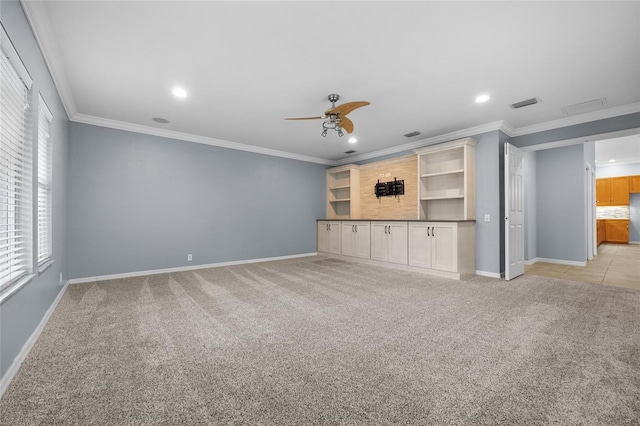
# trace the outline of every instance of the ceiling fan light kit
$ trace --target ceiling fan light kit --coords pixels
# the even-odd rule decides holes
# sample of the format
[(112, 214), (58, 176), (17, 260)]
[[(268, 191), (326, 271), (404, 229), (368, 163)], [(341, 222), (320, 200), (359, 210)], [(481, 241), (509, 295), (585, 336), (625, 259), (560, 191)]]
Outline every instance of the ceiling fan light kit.
[(285, 118), (285, 120), (300, 120), (327, 119), (322, 124), (323, 129), (321, 133), (321, 137), (326, 137), (328, 130), (335, 130), (339, 137), (343, 136), (345, 131), (350, 135), (354, 129), (354, 124), (346, 115), (357, 108), (371, 104), (367, 101), (350, 102), (337, 106), (334, 104), (339, 100), (340, 96), (337, 94), (329, 94), (327, 98), (332, 103), (332, 107), (324, 112), (324, 116), (289, 118)]

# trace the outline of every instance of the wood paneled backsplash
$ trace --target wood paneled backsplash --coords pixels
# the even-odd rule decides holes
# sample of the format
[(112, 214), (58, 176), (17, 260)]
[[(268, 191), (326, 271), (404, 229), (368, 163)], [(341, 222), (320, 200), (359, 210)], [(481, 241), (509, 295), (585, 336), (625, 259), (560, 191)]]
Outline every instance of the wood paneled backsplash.
[[(413, 154), (407, 156), (381, 161), (360, 166), (360, 218), (367, 219), (380, 219), (413, 220), (417, 219), (417, 156)], [(404, 188), (405, 194), (396, 197), (392, 196), (376, 198), (374, 191), (374, 186), (378, 181), (383, 182), (393, 181), (395, 179), (404, 180)], [(382, 173), (385, 177), (379, 177)]]

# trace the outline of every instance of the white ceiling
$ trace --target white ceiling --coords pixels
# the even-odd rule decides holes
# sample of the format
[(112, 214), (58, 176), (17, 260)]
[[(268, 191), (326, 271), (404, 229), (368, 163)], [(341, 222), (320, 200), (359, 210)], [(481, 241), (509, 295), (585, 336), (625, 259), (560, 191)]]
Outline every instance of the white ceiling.
[(595, 155), (598, 167), (602, 166), (626, 163), (640, 163), (640, 135), (631, 135), (625, 137), (596, 141), (595, 146)]
[[(383, 150), (401, 150), (403, 144), (492, 123), (522, 133), (542, 123), (564, 123), (563, 107), (606, 97), (608, 109), (585, 117), (597, 117), (640, 111), (640, 2), (481, 2), (328, 2), (112, 1), (22, 1), (71, 120), (266, 152), (273, 150), (328, 164), (347, 157), (343, 152), (354, 148), (356, 156)], [(330, 105), (326, 98), (329, 93), (341, 94), (339, 103), (366, 100), (372, 103), (351, 113), (358, 142), (351, 144), (334, 134), (321, 138), (321, 121), (283, 121), (284, 117), (321, 115)], [(508, 104), (539, 96), (541, 104), (513, 111)], [(182, 101), (170, 94), (175, 85), (182, 85), (190, 95)], [(473, 99), (483, 92), (492, 96), (486, 104), (476, 104)], [(402, 135), (415, 130), (422, 135), (409, 139)], [(154, 123), (154, 116), (170, 120), (169, 124)]]

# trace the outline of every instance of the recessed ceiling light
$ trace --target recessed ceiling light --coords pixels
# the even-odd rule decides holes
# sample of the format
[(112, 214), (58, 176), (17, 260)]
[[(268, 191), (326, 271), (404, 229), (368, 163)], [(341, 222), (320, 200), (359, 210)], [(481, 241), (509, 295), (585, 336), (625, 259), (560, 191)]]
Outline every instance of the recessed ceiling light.
[(187, 93), (184, 88), (179, 87), (175, 87), (172, 92), (174, 96), (178, 97), (179, 98), (183, 98), (187, 97)]
[(611, 159), (609, 160), (610, 164), (611, 162), (615, 162), (617, 160), (613, 159)]
[(357, 142), (357, 138), (353, 137), (349, 138), (348, 142), (352, 143), (356, 143)]
[(481, 94), (483, 95), (480, 95), (474, 100), (478, 103), (482, 103), (488, 101), (490, 98), (490, 96), (486, 94)]

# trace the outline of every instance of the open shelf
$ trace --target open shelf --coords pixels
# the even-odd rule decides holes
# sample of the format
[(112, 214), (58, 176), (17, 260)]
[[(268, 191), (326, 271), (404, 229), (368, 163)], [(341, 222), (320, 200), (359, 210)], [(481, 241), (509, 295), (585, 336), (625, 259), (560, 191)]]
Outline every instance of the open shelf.
[(475, 141), (470, 138), (426, 147), (415, 151), (418, 155), (418, 201), (418, 220), (464, 220), (475, 219)]
[(327, 170), (327, 219), (350, 219), (357, 218), (359, 214), (359, 202), (360, 182), (359, 167), (356, 165), (346, 165), (333, 168)]

